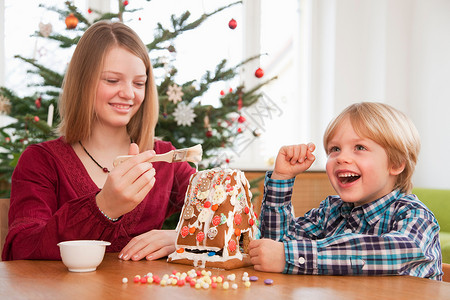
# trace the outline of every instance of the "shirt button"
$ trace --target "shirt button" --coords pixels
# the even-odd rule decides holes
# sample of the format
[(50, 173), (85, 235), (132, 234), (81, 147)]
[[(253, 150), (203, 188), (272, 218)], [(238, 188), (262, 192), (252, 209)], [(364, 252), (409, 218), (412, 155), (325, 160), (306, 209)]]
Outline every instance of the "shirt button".
[(304, 264), (305, 262), (305, 258), (304, 257), (300, 257), (298, 260), (298, 261), (300, 264)]
[(350, 229), (345, 229), (344, 232), (347, 233), (352, 233), (352, 230)]

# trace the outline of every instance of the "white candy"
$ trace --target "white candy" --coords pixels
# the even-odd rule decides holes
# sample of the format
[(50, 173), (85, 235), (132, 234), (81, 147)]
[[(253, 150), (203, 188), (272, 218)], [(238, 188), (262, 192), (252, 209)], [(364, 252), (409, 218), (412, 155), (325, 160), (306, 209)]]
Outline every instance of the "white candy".
[(238, 287), (238, 286), (235, 282), (233, 285), (232, 283), (232, 288), (235, 289), (239, 288)]
[(233, 281), (236, 279), (236, 275), (234, 273), (227, 276), (227, 278), (228, 280)]
[(128, 283), (128, 278), (123, 277), (125, 278), (122, 279), (122, 283)]

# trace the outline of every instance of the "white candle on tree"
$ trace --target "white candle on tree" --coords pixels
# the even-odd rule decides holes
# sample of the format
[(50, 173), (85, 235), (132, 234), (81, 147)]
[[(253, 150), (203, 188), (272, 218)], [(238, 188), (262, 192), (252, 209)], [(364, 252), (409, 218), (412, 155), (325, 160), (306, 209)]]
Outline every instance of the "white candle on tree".
[(54, 105), (52, 104), (50, 104), (48, 108), (48, 115), (47, 122), (48, 126), (52, 127), (53, 119), (54, 109)]

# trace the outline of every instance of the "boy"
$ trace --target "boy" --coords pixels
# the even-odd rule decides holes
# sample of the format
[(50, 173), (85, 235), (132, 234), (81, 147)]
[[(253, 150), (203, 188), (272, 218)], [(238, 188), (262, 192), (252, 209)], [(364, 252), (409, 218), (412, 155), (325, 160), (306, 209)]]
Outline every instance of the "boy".
[(419, 152), (420, 144), (418, 133), (411, 121), (401, 112), (385, 104), (365, 102), (351, 105), (329, 124), (324, 135), (324, 145), (327, 155), (326, 172), (338, 196), (329, 196), (316, 208), (311, 210), (302, 217), (294, 218), (290, 200), (295, 177), (309, 168), (315, 160), (313, 153), (316, 147), (313, 143), (282, 147), (278, 154), (273, 172), (268, 172), (265, 181), (265, 190), (261, 213), (261, 240), (252, 241), (249, 245), (251, 260), (256, 270), (262, 271), (301, 274), (350, 275), (356, 274), (373, 275), (410, 275), (438, 280), (442, 279), (441, 254), (438, 235), (439, 226), (433, 214), (411, 192), (412, 185), (411, 180)]

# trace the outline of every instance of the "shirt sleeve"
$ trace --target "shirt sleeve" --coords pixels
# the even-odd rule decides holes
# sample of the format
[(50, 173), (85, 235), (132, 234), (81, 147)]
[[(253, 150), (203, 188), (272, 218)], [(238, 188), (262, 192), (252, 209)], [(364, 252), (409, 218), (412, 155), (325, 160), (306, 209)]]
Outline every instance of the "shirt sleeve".
[[(2, 256), (3, 260), (24, 259), (60, 259), (60, 254), (57, 242), (76, 239), (81, 235), (86, 239), (97, 239), (112, 240), (119, 222), (113, 223), (104, 217), (96, 206), (95, 197), (99, 190), (95, 190), (78, 198), (75, 193), (70, 194), (66, 191), (59, 190), (59, 181), (64, 180), (64, 176), (55, 159), (42, 148), (29, 146), (21, 156), (13, 174), (9, 216), (9, 229)], [(59, 201), (62, 197), (65, 201)]]
[(329, 204), (327, 200), (321, 202), (319, 208), (310, 210), (302, 217), (296, 218), (291, 201), (292, 191), (295, 179), (281, 180), (277, 180), (271, 179), (272, 172), (267, 172), (264, 185), (264, 194), (262, 203), (260, 220), (261, 224), (261, 237), (268, 238), (278, 241), (293, 240), (297, 240), (302, 238), (315, 239), (321, 238), (324, 234), (325, 226), (329, 214), (331, 213)]

